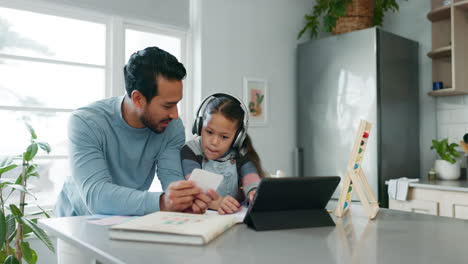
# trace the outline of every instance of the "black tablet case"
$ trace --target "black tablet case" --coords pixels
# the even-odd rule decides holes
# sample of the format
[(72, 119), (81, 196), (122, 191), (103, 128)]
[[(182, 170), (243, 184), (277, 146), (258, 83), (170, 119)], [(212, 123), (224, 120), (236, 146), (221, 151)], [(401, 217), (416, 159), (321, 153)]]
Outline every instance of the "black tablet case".
[(339, 176), (328, 176), (324, 177), (300, 177), (264, 178), (259, 185), (255, 198), (249, 208), (244, 221), (249, 227), (258, 231), (284, 229), (327, 226), (334, 226), (335, 224), (325, 208), (340, 180)]

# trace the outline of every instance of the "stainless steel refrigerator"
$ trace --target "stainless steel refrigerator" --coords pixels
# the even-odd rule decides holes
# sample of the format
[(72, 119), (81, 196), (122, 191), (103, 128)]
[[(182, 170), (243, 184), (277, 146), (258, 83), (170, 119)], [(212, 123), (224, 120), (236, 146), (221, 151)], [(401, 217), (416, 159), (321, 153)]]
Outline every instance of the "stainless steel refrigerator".
[[(373, 124), (366, 152), (363, 158), (362, 167), (371, 187), (379, 201), (381, 207), (388, 207), (388, 198), (385, 180), (402, 177), (419, 178), (419, 172), (418, 55), (418, 43), (414, 41), (386, 32), (376, 27), (344, 34), (310, 41), (299, 45), (297, 50), (298, 70), (298, 91), (297, 96), (298, 137), (297, 173), (301, 176), (329, 176), (338, 175), (343, 179), (357, 131), (360, 119), (365, 119)], [(337, 199), (340, 188), (333, 195)], [(358, 200), (357, 193), (352, 200)]]

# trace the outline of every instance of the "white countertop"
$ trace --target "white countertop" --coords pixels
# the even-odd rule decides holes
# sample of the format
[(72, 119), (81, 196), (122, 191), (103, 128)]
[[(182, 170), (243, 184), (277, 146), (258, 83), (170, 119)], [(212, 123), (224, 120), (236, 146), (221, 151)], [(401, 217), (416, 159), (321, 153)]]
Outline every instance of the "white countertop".
[(420, 181), (419, 182), (415, 182), (409, 183), (410, 188), (411, 187), (422, 188), (439, 190), (444, 191), (451, 191), (468, 192), (468, 181), (466, 180), (443, 180), (429, 181), (426, 179), (420, 179)]
[(255, 231), (244, 225), (237, 225), (205, 246), (195, 246), (121, 241), (109, 239), (108, 226), (95, 225), (88, 222), (86, 216), (74, 217), (41, 219), (38, 224), (52, 234), (96, 258), (100, 262), (109, 264), (146, 263), (176, 264), (181, 263), (203, 264), (212, 263), (234, 264), (267, 263), (271, 264), (298, 263), (342, 264), (388, 264), (403, 263), (446, 264), (467, 262), (468, 229), (466, 220), (384, 209), (380, 210), (375, 220), (369, 220), (363, 207), (359, 205), (352, 205), (349, 214), (342, 218), (332, 216), (337, 226), (326, 227), (265, 231)]

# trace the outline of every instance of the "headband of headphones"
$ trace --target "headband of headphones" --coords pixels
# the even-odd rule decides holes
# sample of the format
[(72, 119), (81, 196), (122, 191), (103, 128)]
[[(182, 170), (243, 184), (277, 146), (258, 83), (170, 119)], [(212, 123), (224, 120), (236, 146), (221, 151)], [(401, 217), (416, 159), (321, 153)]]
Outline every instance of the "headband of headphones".
[(202, 102), (196, 114), (195, 120), (192, 129), (192, 134), (201, 136), (201, 132), (203, 125), (203, 116), (209, 103), (216, 98), (220, 98), (225, 97), (230, 99), (238, 103), (244, 112), (244, 117), (242, 121), (242, 125), (239, 129), (233, 142), (233, 147), (241, 147), (247, 135), (248, 123), (248, 115), (249, 113), (247, 108), (241, 100), (235, 96), (227, 94), (221, 93), (215, 93), (205, 98)]

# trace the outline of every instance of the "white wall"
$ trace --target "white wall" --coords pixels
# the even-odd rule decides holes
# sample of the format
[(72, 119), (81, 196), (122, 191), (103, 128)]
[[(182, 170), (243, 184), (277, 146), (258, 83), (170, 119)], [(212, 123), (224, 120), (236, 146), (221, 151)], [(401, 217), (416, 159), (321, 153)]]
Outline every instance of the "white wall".
[(124, 0), (44, 0), (44, 1), (57, 3), (91, 10), (101, 12), (108, 14), (121, 16), (129, 18), (144, 20), (170, 25), (182, 28), (189, 28), (189, 0), (134, 0), (130, 1)]
[(242, 98), (242, 80), (243, 76), (263, 78), (268, 81), (268, 114), (269, 118), (267, 127), (254, 127), (249, 129), (249, 133), (267, 171), (274, 172), (278, 169), (282, 169), (289, 175), (293, 175), (293, 151), (296, 144), (296, 117), (295, 113), (296, 79), (296, 47), (298, 42), (296, 37), (303, 23), (303, 17), (306, 11), (312, 7), (314, 1), (306, 0), (203, 0), (194, 2), (199, 13), (198, 30), (201, 34), (201, 38), (195, 41), (200, 56), (194, 65), (201, 64), (201, 77), (199, 81), (202, 91), (202, 98), (216, 92), (226, 92)]
[(384, 25), (383, 29), (399, 35), (416, 41), (420, 44), (419, 49), (419, 73), (414, 73), (419, 75), (419, 87), (414, 87), (419, 90), (419, 95), (420, 105), (419, 109), (420, 123), (420, 172), (422, 177), (426, 176), (428, 171), (433, 165), (435, 157), (435, 152), (430, 150), (432, 143), (432, 139), (436, 139), (436, 112), (435, 99), (427, 94), (432, 88), (432, 60), (426, 55), (432, 48), (431, 39), (432, 35), (431, 30), (431, 22), (426, 18), (427, 14), (430, 10), (431, 1), (423, 1), (417, 0), (403, 1), (399, 0), (400, 10), (396, 13), (387, 13), (384, 21)]
[[(459, 144), (460, 140), (462, 140), (465, 133), (468, 133), (468, 95), (463, 96), (441, 97), (436, 98), (437, 116), (437, 138), (440, 139), (445, 138), (449, 138), (449, 143), (455, 143)], [(463, 151), (461, 147), (459, 151)]]

